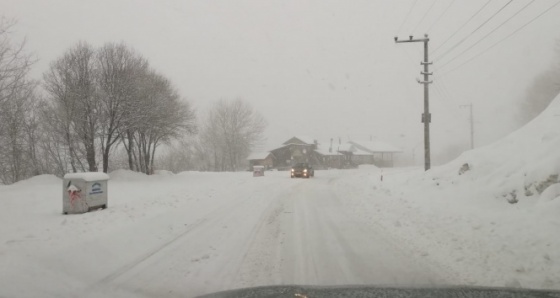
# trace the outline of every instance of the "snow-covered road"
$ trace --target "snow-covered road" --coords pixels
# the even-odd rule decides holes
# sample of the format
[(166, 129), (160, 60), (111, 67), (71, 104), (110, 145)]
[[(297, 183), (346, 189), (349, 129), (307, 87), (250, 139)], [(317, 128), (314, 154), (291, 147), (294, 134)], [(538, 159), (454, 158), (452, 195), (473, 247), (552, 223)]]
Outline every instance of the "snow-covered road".
[(289, 179), (287, 172), (268, 172), (266, 177), (252, 178), (249, 173), (185, 173), (177, 175), (146, 177), (121, 170), (113, 175), (109, 188), (109, 209), (81, 215), (61, 215), (60, 180), (50, 176), (42, 176), (1, 189), (3, 195), (11, 195), (7, 200), (11, 216), (4, 210), (0, 260), (0, 296), (81, 296), (97, 297), (107, 295), (116, 296), (190, 296), (234, 288), (278, 284), (332, 285), (362, 284), (423, 285), (437, 282), (444, 274), (433, 270), (428, 263), (418, 261), (399, 243), (383, 230), (362, 220), (351, 201), (336, 194), (337, 180), (344, 175), (345, 171), (319, 171), (314, 179)]
[[(188, 220), (188, 224), (180, 228), (180, 223), (186, 221), (184, 209), (173, 212), (148, 224), (150, 226), (166, 221), (179, 224), (178, 233), (133, 258), (95, 283), (94, 293), (98, 291), (131, 291), (135, 294), (144, 294), (152, 296), (167, 295), (194, 295), (234, 288), (280, 284), (333, 285), (364, 284), (381, 284), (404, 285), (433, 284), (436, 276), (427, 264), (418, 263), (388, 235), (361, 221), (341, 198), (336, 195), (333, 188), (340, 172), (320, 172), (315, 179), (290, 179), (286, 173), (272, 173), (263, 178), (252, 178), (240, 185), (248, 184), (246, 188), (240, 187), (233, 193), (223, 196), (223, 204), (216, 205)], [(143, 224), (123, 234), (130, 235), (143, 234)]]
[(253, 178), (249, 172), (227, 173), (186, 172), (174, 175), (166, 172), (151, 176), (121, 170), (109, 174), (109, 209), (77, 215), (62, 215), (62, 180), (53, 176), (43, 175), (0, 188), (2, 207), (0, 213), (0, 297), (188, 297), (224, 290), (255, 286), (289, 284), (312, 285), (478, 285), (560, 289), (560, 274), (557, 229), (560, 225), (558, 200), (545, 202), (525, 200), (513, 205), (480, 187), (475, 197), (469, 184), (430, 180), (421, 169), (385, 169), (383, 183), (378, 168), (318, 171), (313, 179), (290, 179), (288, 172), (266, 172), (266, 176)]

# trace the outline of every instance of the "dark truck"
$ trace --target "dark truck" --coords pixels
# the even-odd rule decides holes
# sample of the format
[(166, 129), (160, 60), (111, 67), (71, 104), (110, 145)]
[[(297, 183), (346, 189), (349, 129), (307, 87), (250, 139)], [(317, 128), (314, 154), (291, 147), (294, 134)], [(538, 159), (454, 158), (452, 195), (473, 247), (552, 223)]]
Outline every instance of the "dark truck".
[(291, 178), (297, 177), (301, 177), (305, 178), (314, 177), (314, 170), (312, 166), (306, 163), (298, 163), (292, 167), (291, 172)]

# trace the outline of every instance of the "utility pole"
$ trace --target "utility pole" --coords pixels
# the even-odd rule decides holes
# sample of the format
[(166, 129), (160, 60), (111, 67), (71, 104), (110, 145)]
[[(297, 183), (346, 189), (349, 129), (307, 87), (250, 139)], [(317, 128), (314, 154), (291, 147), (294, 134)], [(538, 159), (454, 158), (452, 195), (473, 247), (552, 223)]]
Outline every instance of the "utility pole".
[(429, 112), (429, 90), (428, 85), (432, 83), (429, 79), (429, 75), (434, 74), (429, 72), (429, 65), (433, 64), (428, 59), (428, 45), (429, 39), (426, 33), (423, 38), (419, 39), (415, 39), (410, 35), (408, 40), (398, 40), (398, 37), (394, 37), (395, 43), (424, 42), (424, 61), (420, 64), (424, 66), (424, 70), (420, 73), (425, 76), (423, 81), (417, 80), (419, 84), (424, 84), (424, 112), (422, 115), (422, 123), (424, 123), (424, 131), (425, 159), (425, 171), (429, 170), (431, 166), (430, 153), (430, 129), (431, 115)]
[(471, 103), (472, 104), (460, 105), (461, 108), (469, 107), (470, 111), (470, 125), (471, 143), (471, 149), (474, 149), (474, 128), (473, 109), (473, 104)]

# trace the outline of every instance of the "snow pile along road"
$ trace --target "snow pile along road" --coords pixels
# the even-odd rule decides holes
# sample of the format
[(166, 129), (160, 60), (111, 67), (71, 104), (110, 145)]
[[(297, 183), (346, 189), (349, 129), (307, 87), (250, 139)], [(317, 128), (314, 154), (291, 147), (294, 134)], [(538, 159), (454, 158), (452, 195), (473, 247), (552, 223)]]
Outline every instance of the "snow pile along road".
[(560, 98), (559, 95), (542, 114), (528, 124), (499, 141), (491, 145), (467, 152), (455, 160), (446, 165), (432, 170), (424, 179), (430, 179), (440, 184), (459, 183), (471, 183), (484, 190), (492, 190), (495, 197), (502, 197), (513, 203), (522, 200), (536, 200), (549, 186), (560, 182), (559, 176), (560, 172)]
[[(414, 251), (416, 255), (455, 273), (454, 281), (476, 285), (560, 289), (560, 180), (560, 95), (542, 114), (524, 127), (494, 144), (467, 152), (452, 162), (425, 172), (420, 170), (398, 173), (398, 169), (384, 173), (385, 179), (381, 183), (379, 171), (364, 172), (340, 181), (337, 189), (346, 193), (349, 200), (356, 203), (364, 218), (370, 218), (370, 223), (380, 225)], [(368, 184), (368, 187), (346, 192), (357, 184)]]

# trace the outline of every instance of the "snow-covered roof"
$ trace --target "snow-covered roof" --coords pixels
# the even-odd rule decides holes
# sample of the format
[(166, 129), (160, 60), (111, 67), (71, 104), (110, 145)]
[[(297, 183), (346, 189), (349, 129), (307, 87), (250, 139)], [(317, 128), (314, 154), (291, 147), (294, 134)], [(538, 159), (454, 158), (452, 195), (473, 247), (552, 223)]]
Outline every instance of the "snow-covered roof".
[(109, 176), (105, 173), (101, 172), (84, 172), (82, 173), (71, 173), (65, 174), (64, 179), (81, 179), (89, 182), (92, 181), (109, 180)]
[(360, 149), (359, 148), (355, 148), (354, 152), (353, 150), (353, 155), (367, 156), (371, 156), (374, 154)]
[(315, 143), (315, 141), (313, 138), (305, 136), (295, 136), (291, 138), (282, 144), (285, 144), (283, 145), (293, 144), (292, 140), (295, 139), (297, 139), (306, 144), (311, 145)]
[(281, 146), (270, 150), (270, 152), (271, 152), (281, 149), (283, 149), (289, 146), (290, 145), (283, 145)]
[(251, 153), (247, 158), (247, 160), (263, 160), (267, 158), (271, 153), (269, 152), (253, 152), (255, 153)]
[(317, 148), (319, 149), (313, 150), (317, 153), (324, 156), (330, 156), (343, 155), (339, 153), (337, 153), (335, 148), (333, 148), (333, 152), (329, 152), (328, 148)]
[(394, 146), (389, 144), (382, 141), (368, 141), (362, 142), (350, 141), (349, 143), (353, 144), (354, 145), (358, 148), (367, 152), (374, 153), (391, 153), (402, 152), (402, 150)]
[(335, 148), (340, 152), (354, 152), (355, 149), (353, 145), (348, 143), (344, 143), (344, 144), (337, 145)]

